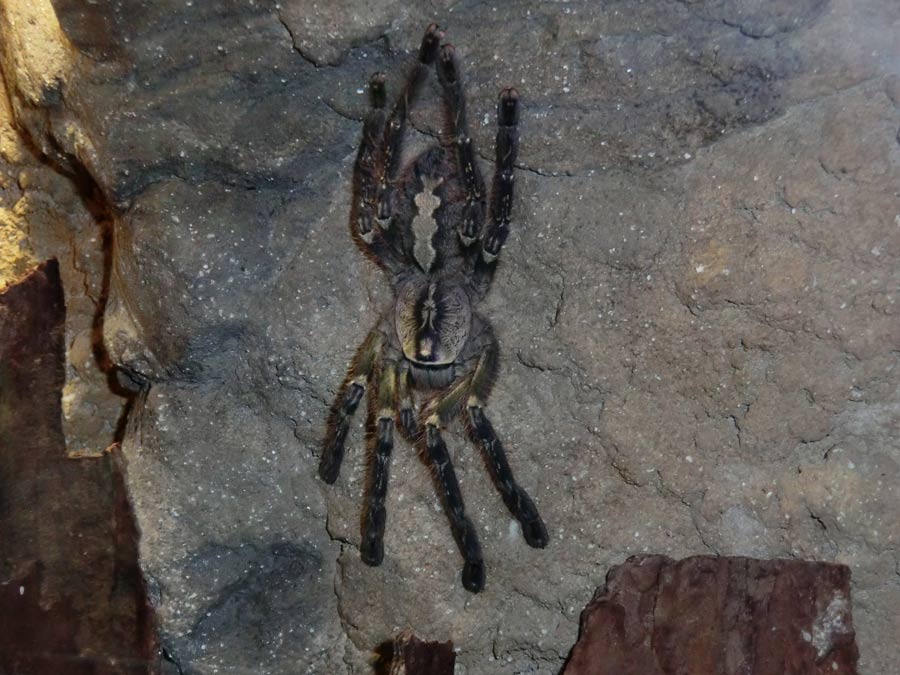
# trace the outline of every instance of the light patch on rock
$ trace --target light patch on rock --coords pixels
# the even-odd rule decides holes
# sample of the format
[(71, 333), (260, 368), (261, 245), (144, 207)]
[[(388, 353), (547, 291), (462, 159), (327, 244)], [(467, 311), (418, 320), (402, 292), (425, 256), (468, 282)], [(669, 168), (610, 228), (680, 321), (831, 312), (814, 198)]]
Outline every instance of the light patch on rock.
[(520, 523), (514, 519), (510, 519), (509, 523), (508, 534), (508, 540), (511, 544), (522, 539), (522, 532)]
[(741, 505), (732, 505), (725, 512), (721, 518), (719, 528), (719, 534), (729, 554), (753, 557), (766, 557), (768, 553), (766, 542), (766, 531), (764, 525)]

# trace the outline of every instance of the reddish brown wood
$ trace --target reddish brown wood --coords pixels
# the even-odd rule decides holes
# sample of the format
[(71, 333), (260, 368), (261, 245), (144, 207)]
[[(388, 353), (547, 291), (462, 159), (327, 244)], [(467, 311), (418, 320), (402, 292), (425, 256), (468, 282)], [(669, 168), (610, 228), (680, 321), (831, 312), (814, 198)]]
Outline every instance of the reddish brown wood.
[(155, 650), (153, 620), (137, 560), (137, 532), (127, 497), (116, 450), (97, 459), (67, 459), (61, 421), (61, 397), (64, 380), (65, 306), (57, 261), (49, 261), (0, 295), (0, 546), (0, 672), (20, 675), (133, 674), (154, 672), (153, 657)]
[(380, 645), (377, 651), (380, 657), (376, 669), (376, 675), (453, 675), (455, 666), (455, 654), (452, 642), (422, 641), (409, 630), (404, 630), (393, 640)]
[(858, 656), (850, 606), (850, 572), (846, 566), (812, 562), (702, 556), (675, 561), (662, 555), (635, 556), (610, 571), (606, 582), (582, 613), (580, 635), (563, 672), (569, 675), (855, 675)]

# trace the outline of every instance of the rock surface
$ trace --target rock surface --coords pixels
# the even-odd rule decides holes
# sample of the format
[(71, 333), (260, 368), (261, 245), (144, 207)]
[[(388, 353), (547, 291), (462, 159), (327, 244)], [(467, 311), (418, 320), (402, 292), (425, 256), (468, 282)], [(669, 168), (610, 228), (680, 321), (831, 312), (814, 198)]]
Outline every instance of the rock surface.
[(55, 260), (40, 265), (19, 282), (0, 292), (0, 542), (0, 672), (21, 675), (82, 675), (136, 675), (150, 673), (155, 654), (153, 615), (146, 596), (137, 559), (137, 533), (120, 472), (120, 452), (81, 462), (67, 458), (62, 428), (61, 401), (65, 368), (64, 345), (66, 312), (58, 265)]
[[(86, 3), (54, 1), (70, 61), (57, 87), (12, 108), (40, 148), (87, 171), (115, 219), (116, 251), (104, 331), (113, 358), (149, 381), (123, 440), (130, 491), (141, 531), (141, 552), (172, 668), (187, 673), (366, 673), (372, 648), (408, 625), (425, 639), (454, 640), (458, 674), (556, 673), (576, 636), (578, 614), (610, 565), (642, 552), (820, 559), (850, 566), (861, 673), (888, 675), (896, 669), (900, 456), (896, 440), (900, 414), (897, 292), (900, 285), (900, 52), (900, 8), (894, 0), (714, 0), (691, 2), (412, 2), (182, 1)], [(458, 555), (424, 467), (399, 443), (391, 467), (385, 563), (375, 570), (360, 563), (357, 547), (363, 478), (361, 418), (353, 429), (344, 472), (327, 490), (314, 475), (327, 409), (354, 350), (389, 299), (378, 273), (353, 247), (346, 229), (351, 165), (366, 108), (364, 86), (371, 71), (385, 70), (393, 92), (426, 23), (445, 25), (464, 62), (475, 143), (491, 158), (494, 102), (499, 88), (514, 83), (522, 97), (522, 137), (513, 228), (492, 293), (483, 307), (499, 334), (504, 362), (490, 408), (518, 478), (534, 497), (552, 535), (547, 550), (529, 550), (462, 434), (447, 434), (470, 514), (480, 530), (488, 568), (487, 590), (474, 597), (460, 587)], [(436, 89), (431, 84), (413, 115), (412, 143), (427, 142), (439, 125)], [(90, 236), (76, 224), (50, 237), (65, 267)], [(41, 80), (4, 69), (10, 92)]]
[(582, 613), (579, 639), (568, 660), (562, 675), (742, 675), (773, 675), (856, 674), (857, 653), (851, 611), (849, 569), (844, 566), (789, 560), (757, 560), (745, 558), (700, 556), (674, 561), (662, 555), (635, 556), (610, 570), (607, 580)]

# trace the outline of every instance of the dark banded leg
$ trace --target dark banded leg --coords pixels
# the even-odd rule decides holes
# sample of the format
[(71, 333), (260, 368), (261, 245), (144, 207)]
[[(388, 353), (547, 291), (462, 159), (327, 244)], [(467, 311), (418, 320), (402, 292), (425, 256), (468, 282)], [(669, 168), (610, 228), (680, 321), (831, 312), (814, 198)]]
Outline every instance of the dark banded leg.
[(380, 565), (384, 557), (383, 538), (386, 521), (386, 510), (385, 505), (389, 475), (389, 465), (393, 444), (394, 414), (396, 398), (396, 368), (393, 363), (384, 363), (379, 378), (377, 397), (378, 412), (373, 452), (369, 456), (370, 460), (366, 507), (363, 512), (362, 533), (360, 552), (361, 558), (366, 564), (374, 566)]
[(547, 530), (533, 502), (526, 492), (516, 483), (501, 444), (481, 405), (470, 404), (467, 409), (469, 434), (473, 442), (480, 447), (492, 479), (509, 511), (520, 523), (525, 540), (531, 547), (544, 548), (548, 541)]
[(475, 261), (476, 283), (486, 292), (496, 267), (496, 260), (508, 236), (513, 197), (514, 175), (514, 166), (518, 149), (518, 94), (514, 88), (507, 88), (500, 92), (498, 104), (498, 130), (496, 138), (496, 168), (492, 189), (490, 208), (490, 218), (482, 242), (481, 253)]
[(524, 537), (529, 545), (536, 548), (542, 548), (546, 546), (548, 538), (547, 532), (533, 502), (526, 492), (516, 483), (502, 446), (483, 408), (488, 397), (499, 366), (499, 349), (497, 343), (493, 342), (485, 348), (471, 377), (468, 400), (466, 404), (467, 428), (470, 438), (481, 450), (490, 475), (510, 513), (518, 520), (521, 525)]
[(354, 203), (351, 212), (351, 230), (355, 238), (359, 237), (368, 248), (373, 244), (379, 178), (383, 171), (381, 154), (381, 146), (385, 125), (385, 74), (376, 72), (369, 80), (369, 94), (372, 107), (368, 114), (364, 123), (362, 136), (354, 167)]
[(349, 369), (347, 377), (339, 392), (331, 411), (318, 470), (320, 478), (331, 485), (337, 479), (343, 459), (346, 438), (349, 431), (350, 422), (364, 394), (366, 385), (381, 347), (381, 334), (376, 330), (371, 331), (357, 352)]
[(442, 46), (438, 66), (438, 76), (443, 88), (447, 107), (448, 131), (451, 136), (455, 151), (459, 171), (466, 194), (466, 202), (462, 216), (459, 233), (464, 246), (469, 246), (476, 241), (484, 222), (485, 214), (485, 185), (476, 162), (476, 154), (468, 127), (466, 115), (465, 100), (459, 63), (452, 45), (447, 44)]
[(354, 167), (353, 182), (353, 194), (350, 217), (351, 235), (358, 246), (379, 266), (394, 274), (408, 264), (408, 257), (401, 247), (396, 246), (391, 233), (384, 230), (378, 220), (379, 187), (384, 171), (383, 143), (385, 123), (385, 75), (377, 72), (370, 80), (369, 90), (372, 107), (366, 119)]
[(465, 561), (462, 576), (463, 586), (468, 590), (476, 593), (482, 590), (484, 585), (485, 569), (481, 551), (476, 532), (471, 522), (465, 515), (464, 503), (446, 445), (443, 440), (439, 428), (432, 424), (426, 424), (425, 441), (425, 456), (434, 472), (434, 477), (443, 504), (449, 520), (454, 538)]
[(383, 142), (384, 154), (384, 168), (378, 184), (378, 218), (386, 222), (392, 215), (392, 199), (393, 185), (399, 172), (402, 152), (402, 145), (406, 122), (410, 108), (421, 89), (428, 74), (428, 68), (435, 60), (443, 33), (436, 24), (431, 24), (427, 28), (419, 49), (418, 58), (412, 67), (405, 84), (385, 125)]

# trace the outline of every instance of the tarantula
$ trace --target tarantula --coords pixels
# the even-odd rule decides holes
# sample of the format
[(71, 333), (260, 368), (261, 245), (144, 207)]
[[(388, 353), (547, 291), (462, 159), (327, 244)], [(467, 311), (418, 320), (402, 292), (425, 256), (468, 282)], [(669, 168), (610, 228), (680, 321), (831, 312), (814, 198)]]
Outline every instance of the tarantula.
[[(371, 433), (366, 506), (362, 516), (361, 560), (374, 567), (382, 563), (388, 471), (395, 422), (430, 467), (457, 545), (465, 561), (461, 579), (466, 590), (482, 591), (486, 572), (475, 528), (465, 514), (463, 499), (441, 429), (464, 411), (468, 436), (481, 450), (489, 472), (508, 509), (519, 522), (528, 545), (542, 549), (549, 541), (546, 529), (530, 496), (516, 483), (502, 447), (484, 409), (499, 367), (499, 346), (490, 323), (473, 308), (488, 292), (509, 228), (517, 147), (518, 93), (509, 87), (499, 94), (495, 174), (489, 203), (467, 126), (460, 66), (451, 44), (440, 44), (444, 34), (434, 23), (427, 28), (415, 62), (393, 109), (386, 115), (385, 75), (379, 72), (371, 77), (369, 88), (372, 107), (366, 119), (354, 169), (350, 229), (355, 243), (387, 274), (395, 299), (359, 348), (333, 406), (319, 466), (319, 476), (330, 485), (337, 479), (351, 419), (368, 386), (370, 391), (368, 427)], [(432, 145), (403, 167), (401, 153), (407, 115), (434, 64), (443, 91), (446, 136), (453, 146)], [(413, 391), (423, 391), (426, 402), (416, 414)], [(430, 226), (429, 237), (421, 233)]]

